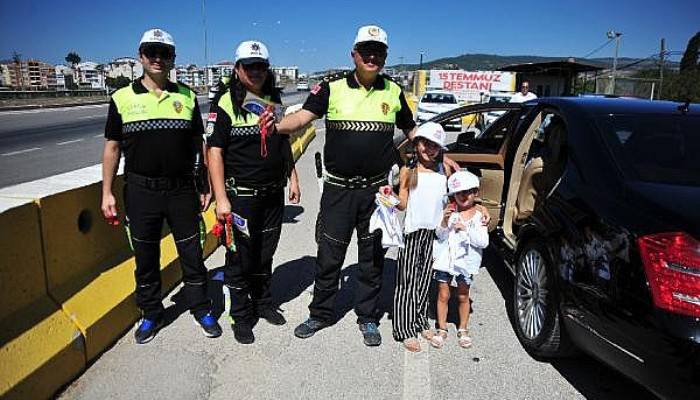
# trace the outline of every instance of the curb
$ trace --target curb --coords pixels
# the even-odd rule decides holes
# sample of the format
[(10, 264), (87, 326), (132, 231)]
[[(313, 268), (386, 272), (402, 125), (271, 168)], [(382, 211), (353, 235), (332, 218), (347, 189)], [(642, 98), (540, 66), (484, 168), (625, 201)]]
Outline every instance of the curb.
[(0, 111), (13, 111), (24, 110), (39, 109), (60, 108), (80, 106), (87, 105), (108, 104), (110, 100), (105, 100), (101, 101), (90, 102), (80, 103), (53, 104), (44, 105), (42, 104), (35, 104), (16, 106), (0, 106)]

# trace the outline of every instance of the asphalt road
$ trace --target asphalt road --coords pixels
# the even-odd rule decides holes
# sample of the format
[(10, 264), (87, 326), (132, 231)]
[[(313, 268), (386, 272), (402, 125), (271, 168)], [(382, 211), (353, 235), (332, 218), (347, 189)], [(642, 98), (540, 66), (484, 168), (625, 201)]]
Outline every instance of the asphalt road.
[[(74, 107), (0, 112), (0, 188), (38, 179), (100, 163), (104, 139), (104, 130), (108, 105), (78, 106)], [(284, 105), (291, 105), (303, 102), (307, 93), (291, 92), (283, 96)], [(208, 109), (208, 98), (202, 95), (199, 99), (201, 112), (205, 114)]]
[(391, 338), (390, 312), (397, 252), (390, 251), (386, 259), (381, 305), (386, 312), (379, 327), (385, 342), (377, 348), (364, 347), (352, 308), (357, 268), (357, 250), (355, 241), (349, 245), (336, 308), (342, 317), (338, 323), (303, 341), (293, 336), (293, 328), (308, 316), (307, 307), (311, 300), (315, 262), (314, 224), (320, 198), (314, 173), (314, 152), (321, 150), (325, 137), (323, 129), (319, 129), (317, 137), (297, 164), (302, 187), (302, 204), (287, 206), (281, 241), (275, 257), (272, 289), (274, 298), (289, 322), (283, 327), (272, 326), (261, 320), (255, 328), (256, 342), (250, 346), (235, 343), (227, 315), (230, 300), (222, 287), (223, 252), (219, 249), (206, 262), (211, 278), (209, 290), (225, 334), (217, 339), (204, 338), (189, 314), (176, 303), (181, 286), (166, 296), (168, 325), (147, 345), (135, 345), (131, 327), (119, 341), (92, 364), (87, 371), (58, 396), (62, 399), (267, 399), (614, 399), (624, 398), (647, 399), (651, 396), (641, 388), (600, 363), (585, 356), (548, 363), (534, 360), (523, 350), (514, 333), (506, 308), (511, 300), (512, 280), (496, 257), (488, 252), (471, 294), (475, 310), (470, 322), (474, 348), (465, 351), (456, 345), (454, 324), (449, 326), (449, 338), (443, 350), (432, 349), (423, 341), (424, 352), (410, 354)]

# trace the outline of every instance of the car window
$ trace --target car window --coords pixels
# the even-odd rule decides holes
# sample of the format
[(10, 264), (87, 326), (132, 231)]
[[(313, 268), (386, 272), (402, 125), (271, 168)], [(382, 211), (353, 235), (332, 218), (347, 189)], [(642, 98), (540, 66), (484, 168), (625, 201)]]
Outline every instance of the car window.
[(458, 137), (456, 142), (447, 146), (451, 151), (472, 153), (497, 154), (517, 118), (518, 110), (511, 110), (509, 111), (503, 111), (503, 115), (489, 125), (486, 125), (488, 111), (466, 115), (462, 120), (469, 121), (467, 125), (463, 126), (463, 131)]
[(700, 126), (700, 117), (685, 115), (644, 115), (607, 116), (598, 120), (604, 140), (611, 150), (615, 161), (627, 177), (648, 182), (696, 186), (700, 185)]
[(434, 93), (426, 93), (423, 97), (421, 101), (431, 103), (457, 104), (455, 96), (450, 94)]
[(491, 96), (489, 99), (489, 104), (494, 104), (507, 103), (510, 101), (510, 97), (502, 96)]

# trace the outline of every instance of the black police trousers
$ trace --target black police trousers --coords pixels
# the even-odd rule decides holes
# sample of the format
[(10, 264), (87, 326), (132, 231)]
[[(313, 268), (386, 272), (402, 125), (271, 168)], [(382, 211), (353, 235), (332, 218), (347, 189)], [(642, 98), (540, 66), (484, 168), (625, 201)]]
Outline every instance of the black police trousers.
[(335, 301), (339, 288), (341, 270), (353, 230), (357, 230), (358, 246), (358, 262), (357, 285), (355, 296), (355, 309), (358, 324), (370, 322), (378, 322), (379, 318), (378, 302), (381, 288), (385, 251), (381, 244), (381, 231), (369, 232), (369, 220), (376, 206), (374, 202), (377, 186), (361, 189), (349, 189), (324, 183), (319, 216), (321, 220), (322, 231), (318, 245), (317, 265), (312, 302), (309, 307), (311, 317), (330, 323), (335, 321)]
[(231, 253), (228, 249), (226, 255), (226, 264), (224, 270), (224, 283), (229, 289), (231, 298), (230, 315), (235, 323), (252, 323), (259, 310), (273, 306), (270, 288), (271, 283), (273, 256), (277, 248), (280, 238), (284, 205), (283, 188), (278, 188), (268, 192), (250, 196), (227, 194), (231, 203), (232, 212), (247, 220), (249, 236), (234, 227), (234, 238), (237, 252)]
[(128, 176), (124, 190), (125, 207), (136, 263), (135, 277), (136, 283), (136, 302), (146, 319), (157, 319), (162, 317), (164, 310), (161, 299), (160, 250), (161, 234), (164, 220), (166, 220), (174, 237), (182, 271), (184, 287), (181, 292), (185, 305), (197, 319), (210, 311), (211, 302), (207, 295), (207, 271), (203, 262), (203, 255), (200, 240), (200, 203), (193, 184), (183, 184), (167, 190), (155, 190), (136, 183), (129, 183)]

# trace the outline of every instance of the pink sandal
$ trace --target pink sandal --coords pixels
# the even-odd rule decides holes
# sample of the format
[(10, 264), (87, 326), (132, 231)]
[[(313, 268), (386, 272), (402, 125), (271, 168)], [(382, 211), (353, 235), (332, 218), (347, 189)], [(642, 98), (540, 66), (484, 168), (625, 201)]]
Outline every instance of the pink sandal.
[(468, 329), (458, 329), (457, 335), (458, 339), (458, 345), (463, 348), (466, 349), (471, 347), (472, 345), (472, 339), (468, 336), (469, 332)]

